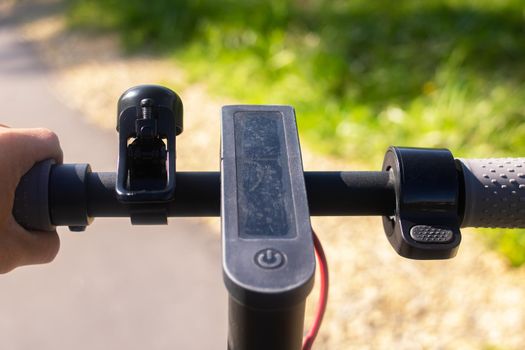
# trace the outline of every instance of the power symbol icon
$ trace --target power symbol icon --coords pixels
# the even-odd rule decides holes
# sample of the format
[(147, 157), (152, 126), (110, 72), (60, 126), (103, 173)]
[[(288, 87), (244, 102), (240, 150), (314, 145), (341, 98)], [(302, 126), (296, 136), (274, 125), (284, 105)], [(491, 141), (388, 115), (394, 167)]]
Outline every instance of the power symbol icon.
[(255, 261), (258, 266), (265, 269), (275, 269), (283, 265), (285, 261), (284, 254), (277, 250), (272, 248), (266, 248), (256, 253), (255, 257)]

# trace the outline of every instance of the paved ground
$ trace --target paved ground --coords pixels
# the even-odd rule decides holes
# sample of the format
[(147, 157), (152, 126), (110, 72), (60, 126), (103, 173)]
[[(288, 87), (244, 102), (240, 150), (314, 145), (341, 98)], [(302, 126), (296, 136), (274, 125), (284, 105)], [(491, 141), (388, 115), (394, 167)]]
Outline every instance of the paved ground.
[[(61, 252), (51, 265), (21, 268), (0, 278), (0, 348), (8, 349), (224, 349), (226, 333), (226, 296), (221, 279), (220, 253), (218, 236), (207, 233), (206, 227), (193, 220), (172, 220), (168, 226), (154, 227), (132, 227), (127, 220), (98, 219), (83, 233), (71, 233), (66, 229), (59, 229), (62, 243)], [(2, 103), (0, 121), (13, 127), (45, 126), (55, 131), (60, 136), (66, 163), (87, 162), (97, 171), (114, 171), (116, 162), (117, 134), (100, 130), (83, 122), (76, 111), (68, 109), (58, 102), (51, 88), (52, 72), (36, 59), (32, 48), (21, 40), (13, 25), (5, 21), (0, 26), (0, 95)]]

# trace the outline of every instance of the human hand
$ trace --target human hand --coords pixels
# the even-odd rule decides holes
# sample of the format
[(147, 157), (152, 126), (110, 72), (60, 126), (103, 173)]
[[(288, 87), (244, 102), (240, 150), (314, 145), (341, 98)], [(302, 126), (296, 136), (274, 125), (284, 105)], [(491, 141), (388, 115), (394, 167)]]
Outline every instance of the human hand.
[(20, 179), (35, 163), (47, 159), (53, 159), (58, 163), (62, 162), (62, 151), (60, 147), (58, 137), (52, 132), (46, 129), (10, 129), (0, 124), (0, 274), (8, 272), (19, 266), (46, 263), (52, 261), (58, 252), (60, 244), (59, 238), (56, 232), (38, 232), (26, 230), (16, 222), (12, 214), (15, 191)]

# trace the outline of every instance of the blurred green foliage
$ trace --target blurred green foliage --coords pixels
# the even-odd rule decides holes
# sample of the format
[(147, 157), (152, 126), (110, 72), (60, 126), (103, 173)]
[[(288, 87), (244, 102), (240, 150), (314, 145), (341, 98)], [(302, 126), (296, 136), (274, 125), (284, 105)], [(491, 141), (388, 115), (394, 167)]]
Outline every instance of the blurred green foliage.
[[(458, 157), (514, 156), (525, 152), (525, 6), (522, 0), (406, 0), (402, 1), (378, 0), (241, 0), (68, 0), (70, 24), (75, 27), (119, 31), (127, 50), (151, 50), (177, 59), (193, 79), (206, 82), (215, 93), (235, 97), (245, 103), (290, 104), (297, 109), (302, 138), (313, 148), (355, 161), (379, 164), (387, 146), (392, 144), (428, 147), (447, 147)], [(504, 252), (515, 266), (525, 262), (525, 240), (519, 231), (510, 231), (490, 240), (496, 249)]]
[(490, 247), (497, 251), (506, 257), (511, 266), (518, 267), (525, 264), (525, 230), (507, 229), (484, 229), (480, 231), (483, 232), (485, 238)]

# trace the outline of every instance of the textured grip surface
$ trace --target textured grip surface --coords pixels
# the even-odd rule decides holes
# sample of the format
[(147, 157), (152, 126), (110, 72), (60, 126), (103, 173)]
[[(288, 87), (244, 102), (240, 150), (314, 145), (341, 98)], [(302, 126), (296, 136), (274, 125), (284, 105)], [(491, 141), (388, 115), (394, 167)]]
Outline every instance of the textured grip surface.
[(48, 190), (50, 171), (54, 161), (52, 160), (46, 160), (36, 164), (21, 178), (16, 190), (13, 208), (13, 214), (16, 220), (19, 224), (27, 229), (41, 231), (53, 231), (55, 228), (51, 222), (49, 209), (48, 196)]
[(525, 228), (525, 158), (490, 158), (488, 159), (457, 159), (464, 173), (465, 193), (465, 204), (464, 217), (462, 227), (488, 227), (511, 228)]

